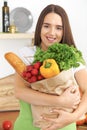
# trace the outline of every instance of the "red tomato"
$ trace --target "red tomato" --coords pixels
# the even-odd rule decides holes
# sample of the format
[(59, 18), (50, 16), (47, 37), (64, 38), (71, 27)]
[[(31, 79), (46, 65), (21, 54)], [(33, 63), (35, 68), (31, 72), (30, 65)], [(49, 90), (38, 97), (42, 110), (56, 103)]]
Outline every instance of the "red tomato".
[(85, 122), (86, 116), (84, 115), (75, 123), (78, 125), (83, 125)]
[(10, 130), (10, 129), (12, 126), (12, 122), (7, 120), (3, 122), (2, 126), (4, 130)]
[(87, 125), (87, 114), (86, 112), (86, 117), (85, 122)]
[(85, 119), (81, 120), (79, 120), (75, 123), (78, 125), (83, 125), (85, 123)]

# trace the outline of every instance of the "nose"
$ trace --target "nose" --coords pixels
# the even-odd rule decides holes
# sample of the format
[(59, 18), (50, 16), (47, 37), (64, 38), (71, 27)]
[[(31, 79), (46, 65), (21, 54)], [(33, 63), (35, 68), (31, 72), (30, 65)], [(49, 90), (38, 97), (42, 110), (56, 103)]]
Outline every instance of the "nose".
[(49, 33), (52, 35), (56, 34), (55, 33), (55, 28), (53, 26), (51, 29), (50, 27)]

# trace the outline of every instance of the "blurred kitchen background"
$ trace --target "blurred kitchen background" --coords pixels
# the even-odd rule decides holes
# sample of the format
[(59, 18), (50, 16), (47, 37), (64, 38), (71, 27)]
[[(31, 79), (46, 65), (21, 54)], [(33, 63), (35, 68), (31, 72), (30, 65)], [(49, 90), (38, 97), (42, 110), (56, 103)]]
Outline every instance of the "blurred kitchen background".
[[(32, 33), (34, 33), (38, 17), (43, 8), (49, 4), (57, 4), (63, 7), (66, 11), (69, 17), (70, 22), (73, 34), (77, 47), (82, 51), (84, 58), (87, 64), (87, 0), (0, 0), (0, 130), (2, 130), (2, 124), (4, 120), (11, 120), (13, 125), (16, 119), (20, 109), (19, 102), (16, 98), (14, 94), (14, 73), (15, 73), (14, 69), (10, 66), (6, 60), (5, 61), (4, 55), (6, 52), (11, 51), (17, 53), (19, 49), (25, 46), (28, 46), (32, 44), (32, 41), (33, 37)], [(4, 34), (2, 31), (2, 7), (4, 3), (4, 1), (7, 1), (9, 7), (9, 11), (11, 18), (12, 16), (12, 12), (15, 12), (16, 8), (24, 8), (26, 11), (26, 8), (31, 15), (32, 15), (33, 21), (30, 20), (32, 23), (30, 27), (25, 31), (22, 29), (26, 29), (21, 27), (22, 31), (23, 32), (19, 31), (18, 35), (12, 34), (12, 35), (8, 33)], [(86, 126), (82, 128), (78, 127), (77, 130), (87, 130), (87, 124)], [(26, 23), (26, 19), (22, 19), (24, 20), (21, 20), (21, 24)], [(21, 16), (23, 15), (19, 15), (20, 20), (21, 18)], [(18, 21), (19, 23), (17, 24), (20, 24), (20, 22)], [(26, 18), (29, 19), (30, 17)], [(5, 110), (5, 114), (4, 112)]]
[[(87, 0), (43, 0), (31, 0), (33, 1), (26, 0), (0, 0), (0, 32), (2, 32), (2, 7), (4, 3), (4, 1), (7, 1), (7, 3), (9, 7), (9, 11), (10, 15), (11, 15), (12, 15), (12, 11), (16, 9), (21, 7), (26, 9), (31, 13), (33, 21), (31, 27), (26, 31), (23, 33), (30, 33), (34, 32), (38, 17), (43, 8), (49, 4), (57, 4), (61, 6), (65, 9), (68, 14), (72, 30), (76, 44), (79, 50), (80, 49), (83, 53), (83, 55), (87, 63), (87, 12)], [(2, 58), (3, 52), (9, 51), (12, 47), (12, 51), (16, 50), (20, 48), (25, 45), (28, 45), (29, 41), (29, 39), (23, 40), (20, 39), (20, 41), (15, 39), (16, 40), (11, 40), (11, 42), (10, 43), (8, 39), (4, 40), (0, 39), (0, 48), (2, 48), (0, 52)], [(5, 69), (3, 73), (3, 70), (1, 66), (0, 69), (0, 74), (1, 72), (0, 78), (2, 78), (4, 74), (5, 72), (6, 74), (6, 70)], [(3, 59), (1, 58), (0, 59), (0, 65), (2, 64), (4, 65), (5, 63)], [(12, 73), (14, 71), (11, 67), (11, 70), (8, 66), (9, 70), (8, 68), (9, 73), (12, 69)], [(26, 22), (25, 18), (24, 20), (23, 18), (24, 22)], [(8, 47), (6, 49), (6, 43)], [(10, 16), (11, 19), (12, 16)], [(21, 17), (20, 15), (19, 17)], [(22, 22), (23, 24), (23, 21)]]
[[(27, 34), (35, 33), (34, 32), (38, 17), (43, 8), (49, 4), (57, 4), (63, 7), (66, 11), (69, 17), (70, 22), (72, 30), (77, 47), (81, 50), (86, 61), (87, 63), (87, 12), (87, 0), (31, 0), (33, 1), (27, 0), (0, 0), (0, 39), (0, 102), (0, 109), (1, 111), (6, 109), (10, 110), (19, 109), (18, 102), (15, 98), (14, 95), (14, 84), (13, 86), (14, 78), (14, 70), (7, 62), (4, 58), (4, 54), (9, 51), (11, 51), (17, 53), (19, 49), (25, 46), (31, 45), (32, 41), (32, 38), (26, 38)], [(32, 26), (26, 31), (22, 32), (25, 36), (25, 38), (23, 35), (19, 35), (20, 38), (16, 38), (17, 34), (14, 39), (12, 35), (12, 37), (7, 35), (1, 35), (3, 34), (2, 29), (2, 7), (4, 3), (4, 1), (7, 1), (9, 7), (10, 15), (13, 13), (11, 12), (17, 8), (24, 8), (28, 10), (31, 14), (33, 18)], [(19, 34), (21, 33), (20, 31)]]
[[(76, 44), (79, 50), (80, 49), (83, 53), (83, 55), (87, 63), (87, 12), (87, 0), (43, 0), (31, 0), (33, 1), (25, 0), (0, 0), (0, 33), (2, 33), (2, 6), (4, 5), (4, 1), (7, 1), (7, 3), (9, 7), (10, 19), (12, 16), (12, 11), (14, 10), (15, 13), (16, 8), (23, 8), (28, 10), (32, 16), (32, 24), (31, 23), (30, 28), (23, 32), (24, 33), (33, 33), (35, 31), (35, 27), (37, 22), (38, 17), (43, 8), (49, 4), (57, 4), (63, 7), (66, 11), (69, 17), (70, 22), (72, 30)], [(6, 61), (2, 58), (5, 52), (10, 51), (15, 51), (15, 53), (19, 49), (25, 45), (30, 45), (31, 42), (31, 40), (29, 44), (29, 39), (21, 39), (21, 37), (19, 41), (19, 39), (12, 40), (6, 39), (1, 39), (2, 35), (1, 34), (0, 41), (0, 50), (1, 48), (0, 55), (0, 74), (1, 72), (0, 78), (3, 78), (7, 72), (7, 76), (10, 72), (12, 73), (14, 72), (13, 68), (8, 65), (8, 63), (6, 66)], [(26, 20), (27, 19), (23, 19), (22, 23), (24, 22), (25, 24)], [(22, 15), (18, 16), (21, 18)], [(3, 66), (5, 66), (4, 69), (3, 71)], [(6, 67), (7, 65), (7, 69)]]

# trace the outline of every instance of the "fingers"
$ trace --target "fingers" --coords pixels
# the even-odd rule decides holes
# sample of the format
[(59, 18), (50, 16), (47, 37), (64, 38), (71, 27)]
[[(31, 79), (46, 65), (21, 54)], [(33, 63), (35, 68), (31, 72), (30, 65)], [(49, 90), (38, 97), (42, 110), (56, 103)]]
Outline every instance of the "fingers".
[(62, 110), (54, 108), (54, 110), (53, 108), (50, 112), (51, 114), (54, 113), (52, 114), (56, 113), (56, 117), (54, 118), (47, 117), (47, 116), (43, 114), (42, 116), (41, 114), (41, 119), (45, 120), (49, 122), (56, 122), (56, 120), (59, 116), (60, 115)]
[(75, 93), (76, 89), (76, 86), (71, 86), (70, 88), (71, 92), (70, 90), (71, 93)]
[(53, 125), (47, 128), (43, 129), (40, 130), (56, 130), (56, 128), (57, 130), (56, 125)]
[(78, 93), (80, 96), (80, 94), (79, 90), (77, 86), (73, 85), (74, 86), (71, 86), (66, 90), (72, 93)]
[(72, 95), (73, 93), (76, 98), (76, 100), (80, 100), (81, 96), (80, 95), (79, 88), (75, 86), (71, 86), (70, 89), (70, 93), (71, 91)]
[[(42, 118), (48, 122), (52, 123), (51, 124), (49, 127), (41, 129), (42, 130), (56, 130), (60, 128), (61, 128), (61, 123), (59, 123), (59, 119), (57, 118), (54, 119), (50, 118), (49, 118), (42, 116)], [(62, 110), (54, 109), (50, 112), (56, 112), (59, 114), (57, 115), (61, 115), (59, 113), (60, 112), (61, 114)]]
[(41, 118), (49, 122), (54, 122), (55, 119), (46, 117), (44, 116), (41, 117)]
[(65, 90), (70, 93), (75, 93), (76, 89), (76, 86), (70, 86)]
[(80, 99), (76, 101), (73, 107), (73, 109), (76, 109), (81, 101)]
[(77, 108), (80, 102), (80, 100), (79, 100), (75, 102), (72, 108), (75, 109)]
[(56, 120), (57, 119), (48, 118), (43, 116), (42, 118), (48, 122), (48, 121), (52, 124), (50, 126), (46, 128), (42, 128), (41, 130), (56, 130), (57, 129), (56, 126), (56, 122), (55, 124)]

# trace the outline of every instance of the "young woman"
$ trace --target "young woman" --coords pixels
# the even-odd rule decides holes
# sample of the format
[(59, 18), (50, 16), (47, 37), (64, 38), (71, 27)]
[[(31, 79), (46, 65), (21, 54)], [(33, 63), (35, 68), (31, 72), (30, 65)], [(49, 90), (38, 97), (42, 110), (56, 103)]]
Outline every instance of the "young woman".
[[(64, 108), (77, 108), (75, 107), (79, 104), (78, 108), (72, 113), (66, 112), (62, 110), (54, 110), (53, 112), (57, 111), (59, 115), (57, 119), (53, 119), (47, 118), (43, 115), (43, 111), (42, 114), (42, 118), (45, 120), (52, 122), (52, 125), (47, 128), (41, 130), (60, 130), (58, 129), (65, 130), (76, 130), (76, 126), (75, 122), (87, 111), (87, 71), (85, 66), (81, 65), (81, 66), (77, 68), (73, 68), (75, 78), (83, 93), (83, 95), (81, 101), (80, 100), (80, 95), (77, 88), (71, 87), (70, 87), (60, 96), (49, 95), (44, 93), (41, 93), (30, 88), (26, 86), (25, 85), (20, 76), (16, 74), (15, 79), (15, 94), (18, 99), (19, 99), (20, 103), (20, 113), (14, 125), (14, 130), (40, 130), (40, 128), (36, 128), (33, 124), (33, 122), (31, 110), (31, 105), (29, 104), (48, 106), (58, 106)], [(68, 17), (64, 9), (61, 7), (60, 6), (51, 4), (44, 8), (39, 17), (38, 20), (36, 27), (35, 34), (35, 39), (34, 44), (35, 46), (31, 47), (24, 47), (24, 48), (20, 50), (20, 56), (26, 64), (28, 64), (32, 62), (32, 58), (29, 58), (28, 60), (25, 58), (32, 55), (33, 56), (36, 50), (36, 46), (40, 46), (44, 51), (47, 50), (50, 45), (54, 44), (54, 42), (57, 42), (61, 44), (66, 43), (69, 45), (75, 45), (72, 34), (69, 22)], [(75, 93), (73, 94), (71, 93), (72, 89), (75, 89)]]

